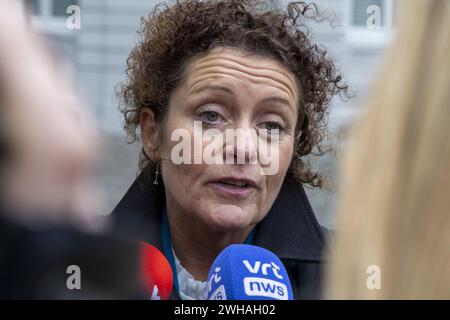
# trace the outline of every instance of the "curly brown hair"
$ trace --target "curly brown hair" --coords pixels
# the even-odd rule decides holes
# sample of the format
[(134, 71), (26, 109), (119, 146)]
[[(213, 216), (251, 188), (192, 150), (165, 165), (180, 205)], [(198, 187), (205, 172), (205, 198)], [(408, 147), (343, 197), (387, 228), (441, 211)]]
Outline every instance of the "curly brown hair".
[[(125, 119), (124, 126), (129, 144), (138, 141), (139, 114), (143, 108), (151, 108), (155, 114), (156, 122), (161, 123), (166, 113), (171, 93), (183, 79), (187, 64), (195, 57), (206, 54), (212, 49), (219, 46), (236, 48), (259, 55), (276, 59), (294, 75), (300, 85), (299, 116), (297, 120), (295, 135), (294, 155), (286, 177), (295, 182), (308, 184), (313, 187), (322, 187), (325, 179), (321, 174), (312, 170), (310, 163), (305, 157), (312, 155), (323, 155), (325, 151), (323, 143), (328, 131), (327, 126), (330, 101), (336, 94), (347, 95), (348, 88), (333, 61), (327, 57), (327, 51), (313, 42), (309, 37), (309, 31), (306, 23), (306, 19), (324, 20), (317, 5), (300, 2), (292, 2), (287, 6), (287, 10), (273, 9), (265, 1), (242, 0), (177, 0), (171, 7), (165, 3), (156, 6), (149, 16), (141, 19), (141, 28), (138, 42), (127, 60), (126, 80), (119, 88), (118, 94), (121, 99), (121, 110)], [(152, 170), (155, 164), (141, 151), (139, 169), (144, 172)]]

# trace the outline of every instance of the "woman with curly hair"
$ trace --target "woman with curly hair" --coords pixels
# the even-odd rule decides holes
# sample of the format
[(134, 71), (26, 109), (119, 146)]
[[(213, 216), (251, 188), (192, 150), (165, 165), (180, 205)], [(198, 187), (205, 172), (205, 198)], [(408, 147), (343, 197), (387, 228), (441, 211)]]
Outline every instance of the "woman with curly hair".
[[(131, 143), (140, 139), (142, 145), (140, 175), (113, 212), (116, 229), (136, 239), (148, 242), (162, 250), (172, 265), (175, 283), (174, 299), (205, 299), (208, 272), (216, 256), (230, 244), (249, 243), (271, 250), (281, 259), (289, 274), (295, 300), (320, 298), (321, 258), (325, 239), (324, 230), (316, 220), (302, 185), (322, 187), (324, 180), (320, 174), (312, 171), (305, 156), (322, 153), (321, 143), (325, 137), (329, 104), (334, 95), (346, 92), (347, 88), (333, 62), (326, 55), (326, 51), (310, 40), (305, 23), (308, 18), (321, 18), (316, 6), (303, 3), (290, 3), (286, 10), (267, 9), (260, 2), (235, 0), (185, 0), (169, 5), (158, 6), (142, 22), (139, 41), (128, 58), (127, 79), (120, 89), (126, 131)], [(223, 139), (230, 132), (242, 130), (253, 134)], [(213, 144), (214, 163), (202, 158)], [(180, 151), (180, 131), (195, 139), (188, 140), (183, 134), (183, 147)], [(265, 161), (263, 150), (270, 150), (269, 161)], [(211, 135), (202, 135), (203, 131), (215, 132)], [(277, 170), (265, 170), (269, 166)]]

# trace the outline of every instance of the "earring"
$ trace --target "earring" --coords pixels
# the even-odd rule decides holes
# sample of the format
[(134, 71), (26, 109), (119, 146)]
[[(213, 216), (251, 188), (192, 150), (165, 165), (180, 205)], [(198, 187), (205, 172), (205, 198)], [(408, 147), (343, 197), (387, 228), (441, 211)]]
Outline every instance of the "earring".
[(158, 179), (160, 173), (159, 170), (159, 163), (156, 163), (155, 179), (154, 179), (153, 183), (154, 185), (158, 185), (159, 184)]
[(150, 158), (149, 153), (150, 155), (150, 149), (149, 148), (145, 148), (144, 146), (144, 155), (148, 158)]

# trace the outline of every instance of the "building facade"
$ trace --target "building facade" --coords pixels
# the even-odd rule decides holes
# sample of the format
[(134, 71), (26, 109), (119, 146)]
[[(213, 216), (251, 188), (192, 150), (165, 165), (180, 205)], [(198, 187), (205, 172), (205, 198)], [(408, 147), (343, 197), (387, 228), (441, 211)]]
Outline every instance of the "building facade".
[[(118, 110), (118, 102), (115, 94), (117, 85), (124, 80), (127, 57), (136, 42), (140, 18), (147, 15), (160, 1), (148, 0), (25, 0), (32, 13), (32, 22), (35, 29), (49, 39), (54, 52), (67, 66), (67, 73), (81, 94), (92, 107), (102, 132), (113, 141), (109, 146), (110, 152), (119, 158), (109, 157), (103, 177), (103, 182), (108, 190), (108, 201), (110, 208), (125, 190), (135, 174), (137, 160), (136, 149), (128, 149), (123, 145), (124, 134), (121, 128), (122, 116)], [(354, 120), (363, 109), (363, 103), (392, 34), (393, 26), (394, 0), (317, 0), (324, 22), (310, 22), (311, 34), (316, 42), (326, 47), (330, 56), (334, 58), (350, 85), (355, 97), (348, 101), (334, 100), (330, 117), (330, 129), (337, 136), (340, 130)], [(326, 225), (332, 225), (332, 214), (334, 206), (334, 194), (310, 189), (309, 193), (320, 221)], [(318, 163), (318, 167), (329, 168), (331, 176), (335, 176), (335, 160), (326, 158)], [(285, 7), (289, 1), (281, 0), (270, 1), (272, 6)], [(126, 169), (115, 170), (119, 167), (126, 167)], [(330, 24), (327, 19), (335, 21)]]

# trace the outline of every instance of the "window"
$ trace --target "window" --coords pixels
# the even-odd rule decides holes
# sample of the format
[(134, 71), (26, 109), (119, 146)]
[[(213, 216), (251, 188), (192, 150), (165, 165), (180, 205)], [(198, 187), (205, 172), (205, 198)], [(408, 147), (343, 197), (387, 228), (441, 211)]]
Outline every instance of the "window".
[(394, 2), (393, 0), (346, 0), (346, 25), (347, 29), (346, 36), (347, 40), (354, 46), (373, 46), (377, 47), (384, 46), (389, 39), (393, 30)]
[(32, 16), (32, 23), (34, 28), (48, 34), (60, 35), (69, 34), (70, 30), (66, 26), (66, 21), (69, 16), (66, 12), (67, 8), (72, 5), (77, 5), (79, 1), (77, 0), (24, 0), (27, 7)]
[(64, 18), (67, 14), (66, 12), (68, 7), (72, 5), (77, 5), (77, 1), (73, 0), (57, 0), (53, 1), (52, 12), (53, 15), (56, 16), (64, 16)]
[(65, 17), (67, 16), (66, 12), (67, 8), (71, 5), (77, 5), (79, 1), (75, 0), (26, 0), (27, 5), (31, 13), (34, 15), (45, 18), (52, 18)]
[(351, 22), (353, 26), (362, 27), (367, 27), (367, 20), (371, 14), (376, 14), (376, 12), (372, 6), (380, 9), (380, 26), (381, 28), (385, 27), (386, 23), (386, 19), (385, 14), (383, 14), (386, 10), (386, 4), (384, 0), (360, 0), (356, 1), (353, 1), (353, 5), (351, 15)]

